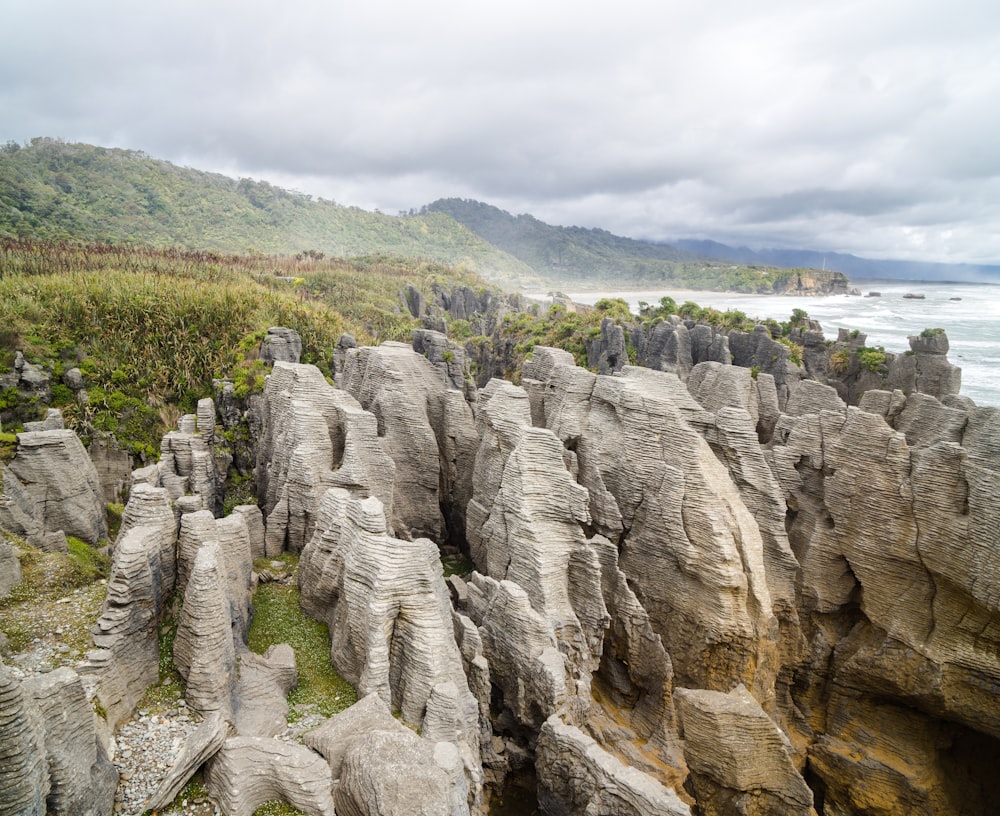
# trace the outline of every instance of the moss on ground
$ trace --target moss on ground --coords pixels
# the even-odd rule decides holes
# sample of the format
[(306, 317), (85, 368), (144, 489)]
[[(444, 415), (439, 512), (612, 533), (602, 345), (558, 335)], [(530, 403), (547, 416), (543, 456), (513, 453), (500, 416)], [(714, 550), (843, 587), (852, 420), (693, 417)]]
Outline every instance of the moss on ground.
[(300, 607), (300, 594), (297, 583), (298, 556), (286, 553), (279, 559), (264, 559), (256, 563), (260, 568), (268, 569), (270, 560), (279, 560), (291, 570), (291, 581), (287, 583), (267, 583), (259, 585), (254, 595), (254, 616), (249, 635), (249, 645), (252, 651), (262, 653), (274, 644), (287, 643), (295, 651), (299, 685), (289, 694), (290, 720), (297, 719), (296, 708), (302, 706), (327, 717), (344, 710), (357, 700), (355, 689), (335, 671), (330, 660), (331, 643), (326, 625), (307, 617)]

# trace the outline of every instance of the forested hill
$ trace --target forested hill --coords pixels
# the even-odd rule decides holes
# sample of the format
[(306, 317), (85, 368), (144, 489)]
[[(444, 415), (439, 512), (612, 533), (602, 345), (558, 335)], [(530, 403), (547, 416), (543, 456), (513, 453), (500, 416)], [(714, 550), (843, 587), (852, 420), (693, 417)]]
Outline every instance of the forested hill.
[(604, 230), (549, 225), (530, 215), (513, 215), (496, 207), (478, 201), (451, 198), (434, 201), (420, 211), (425, 214), (444, 213), (492, 244), (529, 265), (547, 280), (605, 285), (616, 283), (659, 285), (711, 290), (731, 290), (762, 293), (781, 292), (801, 288), (806, 280), (820, 292), (846, 291), (848, 281), (842, 274), (816, 270), (780, 269), (771, 266), (735, 264), (712, 259), (667, 245), (650, 243), (614, 235)]
[(309, 250), (346, 258), (380, 253), (467, 266), (496, 280), (533, 277), (532, 270), (441, 213), (399, 217), (347, 207), (249, 179), (238, 180), (153, 159), (141, 152), (38, 138), (23, 146), (11, 142), (0, 148), (0, 236), (122, 242), (242, 253), (253, 250), (273, 254), (292, 254)]

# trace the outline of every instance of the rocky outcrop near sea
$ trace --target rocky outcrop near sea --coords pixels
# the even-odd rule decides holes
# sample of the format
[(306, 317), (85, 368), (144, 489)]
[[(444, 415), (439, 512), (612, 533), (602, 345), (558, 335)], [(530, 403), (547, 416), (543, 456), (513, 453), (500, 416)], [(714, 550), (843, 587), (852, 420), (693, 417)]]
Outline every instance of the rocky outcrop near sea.
[[(166, 437), (161, 462), (134, 472), (103, 606), (93, 627), (93, 647), (78, 665), (48, 673), (0, 663), (0, 758), (0, 814), (137, 814), (166, 806), (197, 772), (212, 806), (226, 816), (244, 815), (277, 798), (309, 814), (510, 814), (815, 814), (855, 816), (994, 812), (1000, 797), (1000, 576), (1000, 411), (965, 400), (942, 333), (914, 337), (910, 354), (882, 360), (875, 372), (857, 357), (865, 342), (847, 334), (827, 344), (818, 326), (799, 327), (800, 362), (766, 328), (737, 334), (668, 319), (629, 341), (647, 366), (629, 365), (623, 327), (602, 326), (591, 371), (560, 349), (536, 347), (518, 385), (496, 378), (474, 386), (467, 363), (433, 327), (415, 333), (413, 344), (340, 345), (334, 386), (317, 368), (294, 361), (294, 336), (272, 329), (270, 376), (244, 420), (254, 426), (257, 502), (221, 515), (224, 490), (210, 426), (228, 410), (208, 401)], [(299, 730), (289, 731), (287, 696), (297, 679), (297, 655), (285, 644), (257, 656), (247, 646), (260, 558), (297, 557), (301, 607), (330, 630), (329, 661), (358, 691), (358, 703)], [(27, 431), (23, 463), (5, 474), (5, 511), (40, 540), (87, 517), (80, 497), (101, 489), (77, 457), (78, 481), (61, 478), (72, 431)], [(136, 706), (157, 677), (163, 626), (177, 624), (171, 656), (185, 683), (184, 711), (169, 720), (170, 749), (150, 750), (143, 796), (133, 798), (118, 745), (139, 745), (158, 726)], [(63, 479), (69, 512), (30, 501), (44, 479)], [(459, 551), (469, 563), (446, 579), (440, 556)], [(447, 301), (474, 320), (477, 302), (471, 293)], [(17, 554), (0, 546), (0, 565)]]

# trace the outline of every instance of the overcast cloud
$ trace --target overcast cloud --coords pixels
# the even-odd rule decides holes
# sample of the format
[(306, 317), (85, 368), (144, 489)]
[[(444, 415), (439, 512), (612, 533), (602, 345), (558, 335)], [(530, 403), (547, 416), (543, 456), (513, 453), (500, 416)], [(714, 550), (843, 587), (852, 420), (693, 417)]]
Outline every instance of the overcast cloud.
[(474, 198), (558, 224), (596, 226), (643, 239), (708, 238), (731, 243), (851, 252), (870, 257), (1000, 263), (1000, 7), (992, 0), (794, 0), (683, 2), (508, 0), (504, 3), (295, 0), (281, 2), (6, 0), (0, 7), (0, 142), (42, 136), (134, 149), (187, 166), (260, 179), (346, 204), (393, 213), (449, 196)]

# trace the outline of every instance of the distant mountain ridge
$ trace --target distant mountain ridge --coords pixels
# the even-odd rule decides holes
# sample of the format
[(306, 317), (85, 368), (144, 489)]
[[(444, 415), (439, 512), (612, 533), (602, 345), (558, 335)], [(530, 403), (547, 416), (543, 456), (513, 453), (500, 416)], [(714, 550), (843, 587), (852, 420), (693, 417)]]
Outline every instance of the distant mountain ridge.
[(1000, 265), (954, 264), (931, 262), (868, 259), (845, 253), (768, 248), (755, 251), (745, 246), (734, 247), (710, 240), (681, 239), (668, 244), (698, 255), (743, 264), (763, 264), (781, 267), (812, 267), (838, 270), (853, 279), (878, 279), (991, 283), (1000, 283)]
[(617, 236), (605, 230), (549, 225), (530, 215), (514, 215), (494, 206), (473, 200), (450, 198), (438, 200), (422, 208), (420, 212), (446, 214), (498, 248), (528, 264), (542, 277), (558, 283), (612, 285), (647, 285), (708, 290), (729, 290), (753, 293), (774, 293), (829, 294), (847, 291), (848, 280), (841, 272), (810, 269), (776, 269), (774, 265), (725, 263), (677, 247)]

